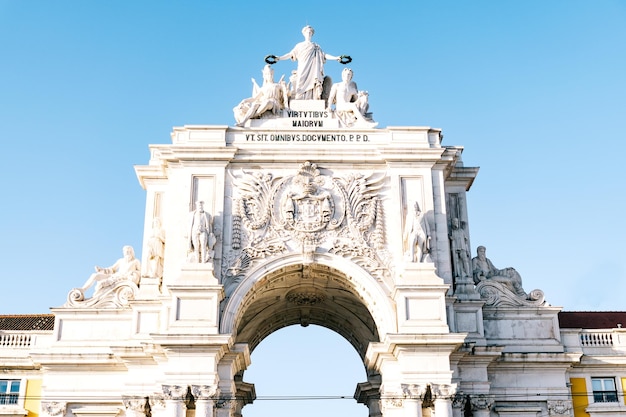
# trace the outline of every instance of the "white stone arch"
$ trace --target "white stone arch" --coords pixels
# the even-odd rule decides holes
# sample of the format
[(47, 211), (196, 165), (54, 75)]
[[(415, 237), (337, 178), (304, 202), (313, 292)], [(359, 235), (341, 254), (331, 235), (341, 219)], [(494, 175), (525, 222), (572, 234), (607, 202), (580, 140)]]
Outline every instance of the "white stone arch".
[[(389, 293), (382, 283), (360, 266), (349, 260), (331, 253), (315, 254), (313, 265), (321, 265), (336, 271), (347, 279), (356, 296), (360, 298), (364, 307), (368, 310), (374, 321), (380, 340), (387, 334), (397, 332), (397, 325), (395, 313), (395, 304)], [(231, 334), (237, 340), (237, 325), (247, 307), (242, 304), (249, 293), (261, 279), (283, 268), (294, 266), (303, 265), (301, 253), (290, 254), (262, 263), (245, 275), (231, 294), (221, 314), (220, 325), (220, 334)]]

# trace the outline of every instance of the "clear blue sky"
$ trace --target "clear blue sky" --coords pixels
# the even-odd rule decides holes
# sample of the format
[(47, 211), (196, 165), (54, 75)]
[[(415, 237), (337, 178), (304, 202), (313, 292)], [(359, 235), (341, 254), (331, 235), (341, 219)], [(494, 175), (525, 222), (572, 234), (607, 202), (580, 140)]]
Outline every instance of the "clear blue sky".
[[(497, 267), (514, 266), (522, 275), (525, 289), (542, 288), (549, 303), (571, 310), (626, 310), (625, 222), (626, 58), (626, 0), (436, 1), (392, 1), (368, 3), (353, 1), (276, 2), (158, 1), (0, 0), (0, 133), (2, 137), (0, 243), (1, 279), (0, 314), (43, 313), (64, 303), (68, 291), (85, 280), (95, 264), (109, 264), (119, 257), (123, 244), (141, 248), (145, 193), (137, 182), (133, 167), (149, 162), (148, 143), (169, 143), (171, 127), (189, 124), (233, 124), (232, 107), (250, 94), (250, 77), (260, 80), (264, 55), (285, 53), (302, 38), (301, 27), (309, 23), (317, 29), (314, 38), (328, 53), (352, 55), (355, 82), (370, 93), (370, 107), (380, 127), (415, 125), (443, 128), (444, 144), (465, 146), (464, 164), (482, 168), (468, 196), (471, 246), (487, 245), (487, 254)], [(277, 78), (292, 71), (292, 62), (279, 62), (275, 67)], [(329, 62), (327, 72), (337, 80), (342, 66)], [(351, 395), (359, 379), (350, 382), (348, 391), (328, 394)], [(259, 351), (281, 336), (281, 331), (259, 346)]]

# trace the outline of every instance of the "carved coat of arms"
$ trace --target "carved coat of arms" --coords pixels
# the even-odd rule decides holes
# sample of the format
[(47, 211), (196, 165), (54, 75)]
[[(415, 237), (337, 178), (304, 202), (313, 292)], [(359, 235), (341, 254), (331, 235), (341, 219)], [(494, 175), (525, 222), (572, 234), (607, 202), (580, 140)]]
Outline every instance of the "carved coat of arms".
[(349, 258), (379, 276), (388, 275), (389, 256), (384, 245), (384, 220), (382, 202), (378, 191), (384, 186), (385, 174), (350, 174), (344, 179), (322, 174), (315, 163), (305, 162), (294, 175), (277, 177), (265, 172), (242, 172), (233, 178), (234, 193), (233, 208), (233, 228), (232, 251), (223, 264), (223, 275), (227, 281), (236, 281), (236, 277), (260, 259), (288, 252), (302, 252), (305, 262), (309, 262), (316, 251), (325, 251)]

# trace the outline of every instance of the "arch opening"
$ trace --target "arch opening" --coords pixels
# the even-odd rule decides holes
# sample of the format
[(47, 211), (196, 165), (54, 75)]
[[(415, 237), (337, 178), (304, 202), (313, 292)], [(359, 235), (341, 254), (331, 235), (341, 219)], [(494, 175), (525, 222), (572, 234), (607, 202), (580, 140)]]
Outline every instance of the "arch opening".
[(317, 263), (315, 264), (295, 264), (282, 267), (261, 277), (245, 295), (241, 301), (239, 318), (236, 325), (236, 343), (247, 343), (251, 353), (262, 340), (277, 330), (296, 324), (306, 327), (310, 325), (318, 325), (338, 333), (352, 345), (363, 360), (369, 343), (379, 341), (377, 324), (364, 301), (355, 287), (354, 280), (350, 280), (345, 274), (332, 267)]
[(358, 404), (353, 396), (357, 384), (367, 379), (364, 366), (357, 353), (343, 337), (334, 331), (315, 325), (304, 327), (297, 325), (291, 325), (274, 332), (261, 342), (251, 355), (252, 363), (245, 373), (245, 380), (254, 383), (257, 396), (256, 400), (244, 408), (242, 414), (246, 417), (261, 417), (271, 415), (277, 417), (286, 417), (296, 415), (317, 415), (321, 413), (333, 415), (348, 415), (356, 417), (367, 417), (368, 409), (362, 404)]

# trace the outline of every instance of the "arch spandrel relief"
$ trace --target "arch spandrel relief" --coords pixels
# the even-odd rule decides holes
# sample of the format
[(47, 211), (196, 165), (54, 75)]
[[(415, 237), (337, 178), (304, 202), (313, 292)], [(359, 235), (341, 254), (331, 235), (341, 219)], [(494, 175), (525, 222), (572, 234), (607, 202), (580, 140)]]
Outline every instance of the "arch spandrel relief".
[(318, 167), (315, 163), (305, 162), (292, 175), (276, 176), (266, 171), (241, 171), (232, 173), (233, 191), (233, 207), (232, 238), (230, 250), (225, 254), (222, 273), (227, 296), (250, 268), (268, 258), (286, 254), (301, 253), (303, 265), (315, 262), (316, 253), (331, 253), (350, 260), (360, 266), (381, 281), (389, 285), (392, 274), (392, 259), (385, 242), (385, 224), (382, 191), (386, 185), (386, 177), (383, 172), (353, 173), (343, 176), (334, 176)]

